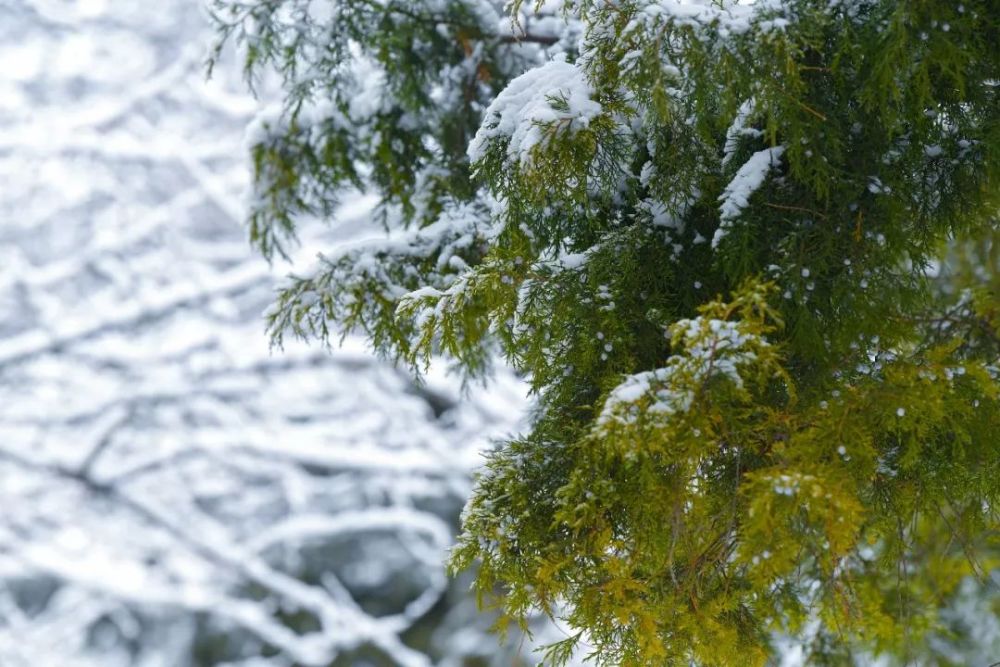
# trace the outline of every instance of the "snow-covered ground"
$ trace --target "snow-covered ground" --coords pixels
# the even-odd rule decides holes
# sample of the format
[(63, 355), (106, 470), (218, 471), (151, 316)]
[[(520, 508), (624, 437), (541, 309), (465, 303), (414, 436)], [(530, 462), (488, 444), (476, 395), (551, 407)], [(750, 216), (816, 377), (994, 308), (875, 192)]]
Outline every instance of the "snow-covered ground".
[[(260, 317), (285, 266), (268, 267), (248, 246), (241, 223), (247, 170), (241, 132), (259, 104), (246, 94), (237, 69), (224, 64), (206, 84), (203, 59), (211, 36), (198, 0), (0, 0), (0, 666), (323, 665), (458, 665), (461, 655), (484, 654), (496, 664), (510, 665), (454, 583), (444, 577), (443, 558), (482, 446), (515, 427), (524, 409), (523, 387), (509, 375), (461, 400), (456, 382), (438, 372), (424, 388), (414, 385), (405, 373), (371, 358), (356, 339), (333, 351), (295, 345), (271, 353)], [(364, 222), (366, 202), (357, 198), (317, 243), (353, 236)]]

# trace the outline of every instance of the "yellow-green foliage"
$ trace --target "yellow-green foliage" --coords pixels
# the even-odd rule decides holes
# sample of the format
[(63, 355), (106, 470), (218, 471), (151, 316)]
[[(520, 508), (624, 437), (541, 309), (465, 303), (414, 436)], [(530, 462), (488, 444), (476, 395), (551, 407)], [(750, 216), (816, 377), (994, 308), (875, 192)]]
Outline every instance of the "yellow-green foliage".
[[(465, 517), (467, 533), (455, 556), (456, 568), (481, 560), (479, 590), (488, 597), (501, 585), (507, 611), (518, 618), (534, 605), (554, 613), (560, 600), (572, 625), (586, 629), (599, 664), (765, 664), (768, 632), (800, 633), (805, 623), (818, 617), (842, 644), (856, 643), (899, 654), (934, 622), (934, 613), (965, 574), (984, 574), (992, 552), (979, 550), (997, 526), (993, 505), (1000, 468), (997, 446), (997, 383), (983, 363), (958, 359), (957, 343), (899, 355), (830, 384), (819, 397), (797, 399), (781, 348), (767, 341), (781, 339), (780, 321), (767, 305), (768, 290), (749, 285), (731, 303), (711, 302), (701, 308), (697, 327), (684, 320), (671, 326), (674, 353), (663, 367), (676, 370), (637, 396), (634, 405), (617, 404), (574, 442), (515, 441), (493, 453)], [(746, 343), (719, 348), (718, 323), (735, 321)], [(725, 358), (738, 359), (737, 374), (706, 370)], [(664, 411), (654, 407), (681, 394), (683, 409)], [(715, 351), (691, 358), (690, 349)]]

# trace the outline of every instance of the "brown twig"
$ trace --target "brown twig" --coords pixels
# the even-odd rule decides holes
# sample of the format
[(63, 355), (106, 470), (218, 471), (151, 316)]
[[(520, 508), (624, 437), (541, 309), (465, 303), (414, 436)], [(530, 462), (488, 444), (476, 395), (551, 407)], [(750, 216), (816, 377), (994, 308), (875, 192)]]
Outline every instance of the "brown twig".
[(765, 205), (772, 208), (782, 210), (794, 211), (812, 214), (821, 219), (826, 220), (827, 216), (817, 211), (807, 208), (795, 206), (777, 204), (770, 202), (764, 202)]

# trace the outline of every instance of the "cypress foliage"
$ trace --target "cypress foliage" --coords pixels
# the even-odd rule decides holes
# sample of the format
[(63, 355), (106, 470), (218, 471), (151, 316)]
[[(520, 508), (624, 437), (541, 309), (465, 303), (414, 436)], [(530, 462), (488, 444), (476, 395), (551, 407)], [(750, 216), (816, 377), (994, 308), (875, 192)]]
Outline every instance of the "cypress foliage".
[(845, 664), (860, 651), (909, 661), (942, 626), (941, 612), (965, 577), (976, 577), (986, 591), (996, 551), (1000, 492), (1000, 60), (1000, 4), (995, 0), (760, 0), (750, 5), (704, 0), (570, 0), (504, 7), (488, 0), (342, 0), (326, 3), (217, 0), (215, 10), (221, 38), (242, 42), (250, 81), (266, 68), (280, 72), (286, 95), (282, 106), (258, 120), (250, 136), (255, 192), (250, 215), (251, 238), (266, 256), (283, 252), (303, 217), (330, 215), (347, 187), (374, 193), (387, 238), (321, 258), (313, 272), (288, 278), (267, 318), (276, 344), (287, 334), (326, 341), (340, 332), (363, 331), (379, 353), (421, 370), (432, 355), (445, 355), (470, 377), (484, 376), (497, 353), (527, 376), (537, 402), (530, 431), (496, 446), (478, 480), (452, 564), (457, 570), (478, 564), (478, 591), (516, 620), (535, 610), (562, 615), (580, 632), (551, 647), (546, 659), (557, 665), (577, 649), (590, 650), (598, 665), (759, 665), (768, 662), (777, 635), (801, 641), (813, 664)]

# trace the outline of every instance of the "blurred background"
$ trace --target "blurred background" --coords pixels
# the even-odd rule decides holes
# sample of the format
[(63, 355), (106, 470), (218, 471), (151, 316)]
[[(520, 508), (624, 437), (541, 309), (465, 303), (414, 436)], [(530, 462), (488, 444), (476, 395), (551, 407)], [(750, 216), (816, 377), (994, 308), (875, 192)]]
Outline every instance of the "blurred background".
[[(352, 338), (335, 351), (294, 346), (270, 352), (261, 314), (288, 265), (269, 266), (249, 249), (241, 222), (248, 171), (242, 130), (262, 103), (246, 94), (238, 67), (224, 62), (206, 83), (204, 59), (212, 35), (199, 0), (0, 0), (0, 667), (150, 666), (427, 665), (457, 666), (533, 664), (532, 641), (515, 638), (502, 649), (467, 592), (468, 580), (447, 578), (443, 565), (475, 467), (490, 440), (516, 429), (525, 409), (523, 386), (508, 374), (463, 398), (456, 381), (437, 368), (420, 387), (401, 371), (374, 359)], [(359, 197), (347, 204), (333, 227), (305, 225), (323, 236), (304, 239), (302, 255), (372, 230), (365, 219), (368, 203)], [(539, 625), (535, 643), (559, 638), (557, 629)]]

